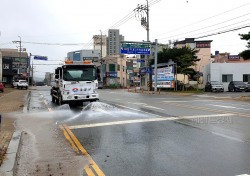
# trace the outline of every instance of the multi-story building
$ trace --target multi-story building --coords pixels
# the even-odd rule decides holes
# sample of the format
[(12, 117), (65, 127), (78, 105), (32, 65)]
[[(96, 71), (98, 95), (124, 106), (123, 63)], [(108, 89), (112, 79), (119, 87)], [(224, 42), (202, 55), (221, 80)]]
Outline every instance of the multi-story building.
[(195, 71), (203, 73), (204, 67), (210, 63), (211, 57), (211, 44), (212, 40), (196, 40), (193, 38), (186, 38), (185, 40), (181, 41), (179, 41), (175, 42), (174, 46), (178, 48), (185, 47), (189, 47), (192, 49), (197, 49), (198, 51), (199, 52), (195, 55), (201, 60), (195, 63), (197, 64), (194, 67)]
[(100, 58), (100, 50), (79, 50), (75, 51), (69, 52), (67, 54), (67, 58), (69, 58), (75, 61), (79, 61), (90, 60), (93, 62), (98, 62)]
[(131, 80), (133, 76), (133, 61), (126, 58), (126, 57), (119, 55), (114, 55), (112, 56), (108, 56), (104, 58), (103, 59), (103, 63), (104, 67), (103, 72), (104, 70), (104, 79), (103, 79), (105, 87), (106, 86), (111, 86), (128, 87), (130, 84)]
[(123, 41), (124, 41), (124, 36), (120, 35), (119, 33), (119, 29), (109, 29), (108, 33), (107, 46), (107, 55), (111, 56), (116, 55), (120, 55), (120, 42)]
[(20, 52), (16, 49), (0, 49), (0, 66), (1, 64), (0, 71), (0, 79), (7, 85), (11, 85), (14, 78), (22, 77), (23, 79), (27, 79), (28, 81), (28, 68), (30, 64), (29, 62), (29, 58), (27, 52)]

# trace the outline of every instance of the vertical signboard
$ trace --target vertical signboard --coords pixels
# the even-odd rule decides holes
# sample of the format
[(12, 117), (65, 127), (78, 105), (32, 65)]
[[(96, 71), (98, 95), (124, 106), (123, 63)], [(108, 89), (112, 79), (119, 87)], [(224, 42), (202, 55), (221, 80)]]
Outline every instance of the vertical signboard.
[[(174, 66), (168, 66), (170, 67), (157, 68), (157, 88), (174, 88)], [(155, 69), (153, 69), (153, 73), (154, 73), (152, 76), (153, 84), (154, 86), (155, 74)]]

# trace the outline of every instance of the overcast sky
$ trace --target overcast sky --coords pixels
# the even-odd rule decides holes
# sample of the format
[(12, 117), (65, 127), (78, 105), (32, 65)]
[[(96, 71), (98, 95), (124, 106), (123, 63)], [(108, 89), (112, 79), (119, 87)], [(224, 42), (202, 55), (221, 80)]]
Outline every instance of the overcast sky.
[[(27, 49), (27, 52), (33, 55), (39, 55), (48, 56), (49, 60), (64, 60), (68, 52), (81, 49), (92, 49), (92, 36), (100, 34), (100, 30), (106, 35), (109, 28), (113, 28), (120, 29), (120, 33), (124, 36), (126, 41), (139, 41), (146, 40), (146, 31), (140, 24), (133, 11), (139, 4), (145, 4), (147, 0), (128, 0), (124, 1), (120, 0), (0, 0), (0, 48), (16, 48), (16, 45), (11, 42), (19, 39), (19, 35), (23, 42), (22, 46)], [(162, 43), (168, 43), (169, 40), (182, 40), (189, 37), (195, 38), (204, 36), (218, 32), (229, 30), (250, 25), (250, 4), (249, 0), (187, 0), (149, 0), (150, 8), (150, 15), (149, 19), (150, 27), (150, 41), (157, 39)], [(246, 48), (246, 41), (240, 40), (239, 33), (248, 33), (250, 27), (243, 29), (218, 35), (198, 39), (201, 40), (213, 40), (211, 47), (212, 54), (217, 50), (221, 52), (229, 52), (232, 54), (237, 54)], [(52, 71), (55, 65), (36, 65), (36, 76), (43, 75), (45, 71)], [(79, 44), (70, 46), (48, 45), (46, 43), (50, 43)], [(43, 45), (24, 43), (29, 42), (45, 43)], [(46, 62), (45, 61), (34, 62), (42, 64)], [(51, 64), (59, 62), (52, 61), (47, 63)], [(125, 18), (130, 20), (119, 21)]]

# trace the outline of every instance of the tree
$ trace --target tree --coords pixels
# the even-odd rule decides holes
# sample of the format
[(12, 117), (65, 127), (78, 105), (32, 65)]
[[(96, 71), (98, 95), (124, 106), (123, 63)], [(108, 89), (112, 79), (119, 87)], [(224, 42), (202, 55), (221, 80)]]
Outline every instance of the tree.
[(247, 46), (248, 49), (241, 52), (240, 54), (241, 58), (242, 56), (244, 60), (249, 60), (250, 58), (250, 32), (247, 33), (249, 34), (238, 34), (241, 36), (241, 40), (245, 40), (248, 41)]
[(199, 51), (188, 47), (184, 47), (182, 48), (168, 48), (164, 49), (158, 53), (158, 63), (165, 63), (169, 62), (170, 59), (177, 64), (177, 73), (180, 73), (186, 75), (192, 75), (196, 74), (196, 71), (192, 68), (190, 67), (195, 65), (197, 61), (201, 60), (197, 58), (196, 53)]

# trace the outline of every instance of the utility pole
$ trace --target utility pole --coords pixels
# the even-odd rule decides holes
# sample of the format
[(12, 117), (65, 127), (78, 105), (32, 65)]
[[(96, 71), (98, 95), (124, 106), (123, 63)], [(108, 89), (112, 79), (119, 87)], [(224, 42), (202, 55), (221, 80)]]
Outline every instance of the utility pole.
[(100, 53), (101, 51), (100, 56), (100, 63), (101, 61), (100, 65), (101, 63), (100, 68), (101, 66), (100, 70), (102, 85), (103, 83), (103, 65), (102, 52), (102, 32), (100, 29), (101, 35), (101, 49)]
[[(149, 38), (149, 7), (148, 0), (146, 0), (146, 5), (142, 5), (138, 4), (137, 8), (134, 9), (134, 11), (136, 14), (136, 18), (140, 18), (139, 19), (141, 22), (141, 26), (146, 29), (147, 33), (147, 41), (148, 43), (150, 39)], [(149, 62), (149, 55), (146, 55), (146, 67), (149, 67), (150, 71), (150, 72), (147, 78), (147, 82), (149, 81), (151, 83), (150, 85), (150, 89), (152, 89), (152, 78), (151, 66)]]
[(21, 42), (21, 38), (22, 37), (18, 36), (20, 40), (18, 41), (13, 41), (13, 43), (19, 43), (19, 59), (18, 70), (18, 74), (20, 74), (21, 64), (21, 53), (22, 47)]
[(154, 68), (155, 73), (154, 76), (155, 74), (154, 79), (155, 77), (154, 82), (154, 91), (156, 94), (157, 90), (157, 69), (158, 57), (157, 59), (158, 53), (158, 45), (157, 47), (158, 43), (158, 41), (159, 40), (155, 39), (155, 53)]

